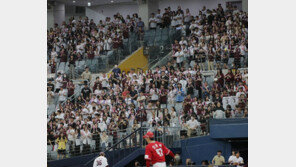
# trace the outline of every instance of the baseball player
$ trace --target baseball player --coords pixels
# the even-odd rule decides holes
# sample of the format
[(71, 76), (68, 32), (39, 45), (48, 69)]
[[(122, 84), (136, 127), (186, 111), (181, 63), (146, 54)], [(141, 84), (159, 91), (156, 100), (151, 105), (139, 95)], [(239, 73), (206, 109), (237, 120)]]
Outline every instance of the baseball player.
[(106, 157), (105, 158), (105, 153), (104, 152), (100, 152), (99, 157), (97, 157), (94, 161), (93, 167), (108, 167), (108, 163)]
[(145, 149), (145, 153), (146, 167), (150, 167), (151, 162), (153, 166), (154, 167), (166, 167), (166, 163), (165, 158), (166, 155), (170, 155), (173, 159), (174, 157), (174, 156), (173, 152), (168, 149), (163, 143), (156, 141), (154, 141), (154, 134), (151, 132), (147, 132), (143, 137), (147, 142), (148, 144)]

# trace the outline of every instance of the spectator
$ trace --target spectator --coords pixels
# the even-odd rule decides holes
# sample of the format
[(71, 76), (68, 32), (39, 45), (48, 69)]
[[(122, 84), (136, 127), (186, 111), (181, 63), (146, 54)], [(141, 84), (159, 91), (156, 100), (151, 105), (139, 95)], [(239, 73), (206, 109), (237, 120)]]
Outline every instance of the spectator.
[(244, 113), (238, 105), (237, 108), (237, 109), (234, 114), (235, 114), (234, 117), (237, 118), (242, 118), (244, 115)]
[(69, 126), (69, 128), (67, 132), (66, 133), (68, 137), (68, 141), (70, 146), (70, 152), (73, 153), (74, 152), (75, 140), (75, 129), (71, 126)]
[(216, 110), (213, 115), (213, 118), (216, 119), (222, 119), (226, 118), (225, 113), (224, 111), (220, 110)]
[(143, 30), (144, 30), (144, 23), (141, 19), (141, 17), (139, 17), (139, 19), (137, 23), (137, 28)]
[(191, 115), (191, 119), (186, 122), (187, 130), (187, 136), (190, 137), (191, 137), (191, 136), (194, 132), (198, 132), (197, 131), (198, 126), (200, 129), (200, 124), (193, 115), (192, 117)]
[(226, 162), (225, 161), (224, 157), (220, 154), (222, 154), (222, 151), (218, 150), (220, 151), (217, 151), (217, 155), (215, 155), (212, 161), (212, 164), (215, 165), (224, 165), (222, 164)]
[(187, 158), (186, 161), (186, 166), (196, 165), (195, 164), (190, 158), (189, 158)]
[(90, 151), (90, 147), (92, 136), (92, 135), (87, 126), (88, 125), (84, 125), (83, 131), (82, 129), (81, 132), (81, 138), (83, 145), (83, 151), (84, 153), (88, 153)]
[(48, 107), (52, 107), (52, 106), (54, 103), (54, 94), (52, 90), (52, 87), (48, 87), (47, 96), (47, 103)]
[(232, 158), (231, 166), (232, 165), (236, 165), (238, 167), (243, 167), (244, 162), (242, 157), (240, 157), (240, 153), (238, 152), (236, 152), (235, 157)]
[(83, 80), (86, 80), (91, 81), (91, 72), (90, 72), (88, 67), (86, 67), (84, 72), (83, 72), (81, 76)]
[(63, 77), (60, 72), (57, 74), (57, 78), (55, 80), (55, 88), (56, 86), (55, 92), (58, 93), (59, 92), (61, 87), (62, 87), (63, 83), (62, 85)]
[(64, 103), (62, 102), (66, 101), (67, 96), (67, 92), (64, 88), (63, 90), (63, 87), (61, 87), (58, 94), (58, 99), (59, 103)]
[(151, 15), (151, 18), (149, 18), (149, 28), (152, 30), (156, 30), (157, 22), (157, 18), (155, 18), (155, 14), (153, 12)]
[(64, 132), (63, 134), (62, 132), (56, 140), (57, 145), (58, 143), (58, 157), (56, 158), (61, 159), (59, 158), (63, 159), (65, 157), (66, 151), (66, 143), (68, 142), (67, 137), (64, 136)]
[(53, 83), (52, 82), (53, 79), (49, 79), (47, 84), (47, 88), (48, 90), (50, 86), (52, 92), (53, 90), (54, 92), (55, 87)]
[(209, 163), (208, 160), (203, 160), (201, 165), (205, 166), (210, 164)]
[(230, 164), (232, 164), (234, 159), (236, 156), (236, 152), (234, 151), (232, 151), (232, 155), (229, 157), (228, 162)]
[(71, 79), (75, 79), (75, 68), (76, 64), (75, 66), (75, 60), (73, 55), (71, 55), (69, 61), (69, 71), (70, 73), (69, 78)]
[(121, 73), (120, 67), (119, 69), (117, 64), (116, 64), (113, 69), (112, 71), (114, 74), (116, 78), (118, 78), (120, 73)]
[(50, 131), (47, 136), (47, 145), (49, 150), (52, 151), (54, 148), (55, 143), (55, 139), (54, 132), (52, 131)]
[(68, 92), (68, 97), (72, 97), (70, 96), (74, 95), (75, 86), (72, 80), (69, 80), (71, 81), (67, 83), (67, 87), (66, 87), (68, 91), (67, 94)]
[(162, 27), (162, 18), (161, 11), (159, 8), (157, 11), (156, 17), (157, 23), (157, 27)]
[(92, 98), (91, 97), (91, 90), (86, 83), (85, 85), (84, 83), (84, 86), (81, 90), (81, 95), (84, 101), (85, 100)]

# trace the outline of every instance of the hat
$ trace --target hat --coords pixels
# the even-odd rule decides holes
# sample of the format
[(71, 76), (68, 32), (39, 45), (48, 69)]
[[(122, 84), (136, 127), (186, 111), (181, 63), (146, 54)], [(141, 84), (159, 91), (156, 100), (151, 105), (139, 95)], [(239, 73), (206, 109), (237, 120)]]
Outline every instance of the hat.
[(155, 135), (151, 132), (149, 131), (143, 136), (144, 140), (146, 138), (153, 138), (154, 136)]

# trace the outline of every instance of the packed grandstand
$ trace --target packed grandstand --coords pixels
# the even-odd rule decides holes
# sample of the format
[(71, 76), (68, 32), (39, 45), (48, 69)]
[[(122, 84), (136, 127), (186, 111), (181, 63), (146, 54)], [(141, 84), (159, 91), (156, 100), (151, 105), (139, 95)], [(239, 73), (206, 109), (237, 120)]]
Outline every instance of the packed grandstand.
[[(195, 136), (209, 135), (208, 123), (209, 119), (242, 118), (248, 117), (248, 14), (229, 5), (225, 10), (219, 5), (214, 9), (208, 9), (204, 7), (197, 16), (191, 15), (189, 9), (183, 9), (179, 6), (176, 10), (169, 8), (159, 9), (157, 13), (151, 14), (149, 21), (149, 30), (145, 30), (143, 21), (135, 14), (124, 17), (119, 13), (115, 13), (113, 18), (107, 18), (97, 24), (87, 18), (72, 18), (60, 25), (56, 25), (48, 31), (47, 45), (48, 49), (48, 87), (47, 94), (48, 116), (47, 122), (48, 132), (48, 159), (58, 159), (100, 151), (106, 149), (138, 128), (142, 127), (154, 129), (160, 133), (177, 133), (183, 139)], [(123, 53), (125, 42), (135, 33), (138, 41), (145, 41), (145, 33), (160, 31), (165, 29), (178, 31), (182, 37), (171, 41), (170, 52), (166, 57), (166, 62), (158, 65), (156, 61), (154, 67), (147, 70), (135, 69), (126, 72), (118, 67), (118, 62), (108, 71), (96, 71), (92, 64), (86, 64), (87, 61), (100, 61), (102, 56), (113, 56), (111, 52)], [(162, 127), (167, 127), (167, 131)]]

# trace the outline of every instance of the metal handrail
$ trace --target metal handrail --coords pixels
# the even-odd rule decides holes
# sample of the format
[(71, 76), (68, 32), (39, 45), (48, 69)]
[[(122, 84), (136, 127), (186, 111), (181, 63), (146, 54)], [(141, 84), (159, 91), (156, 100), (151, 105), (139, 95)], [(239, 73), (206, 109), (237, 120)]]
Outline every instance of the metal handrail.
[[(123, 142), (128, 138), (135, 134), (136, 132), (141, 131), (142, 131), (142, 127), (141, 127), (137, 129), (128, 135), (123, 138), (112, 146), (105, 150), (104, 153), (105, 153), (111, 150), (112, 149), (113, 149)], [(90, 164), (96, 157), (92, 158), (91, 160), (84, 164), (84, 166), (86, 166)], [(141, 144), (142, 142), (142, 136), (140, 136)]]

